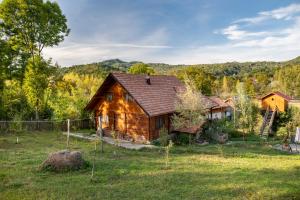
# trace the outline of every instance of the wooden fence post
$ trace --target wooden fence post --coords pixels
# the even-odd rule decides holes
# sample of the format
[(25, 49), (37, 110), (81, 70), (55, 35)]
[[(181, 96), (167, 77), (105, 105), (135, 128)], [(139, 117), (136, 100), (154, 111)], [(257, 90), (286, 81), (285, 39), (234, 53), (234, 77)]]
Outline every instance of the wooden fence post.
[(69, 142), (70, 128), (70, 119), (67, 119), (67, 149), (69, 149)]
[(102, 121), (101, 116), (98, 116), (98, 131), (100, 135), (100, 140), (101, 148), (101, 152), (102, 154), (104, 150), (103, 149), (103, 136), (102, 125)]

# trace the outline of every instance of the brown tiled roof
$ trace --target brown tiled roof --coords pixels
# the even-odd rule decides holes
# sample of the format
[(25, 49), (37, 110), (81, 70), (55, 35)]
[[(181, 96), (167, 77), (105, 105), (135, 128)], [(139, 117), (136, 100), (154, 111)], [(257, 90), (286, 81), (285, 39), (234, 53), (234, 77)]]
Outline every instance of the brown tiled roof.
[(293, 99), (293, 98), (278, 91), (274, 92), (272, 92), (262, 97), (261, 99), (263, 99), (271, 95), (277, 95), (283, 98), (288, 101), (294, 100)]
[(141, 107), (149, 116), (154, 116), (169, 113), (175, 112), (175, 107), (176, 91), (184, 85), (174, 76), (156, 75), (150, 76), (150, 80), (151, 84), (147, 84), (145, 79), (147, 75), (137, 75), (122, 73), (111, 73), (106, 79), (102, 85), (86, 107), (85, 109), (89, 110), (93, 110), (97, 104), (99, 97), (108, 83), (112, 81), (112, 79), (120, 83), (135, 100)]
[(217, 104), (216, 108), (217, 107), (222, 108), (226, 107), (225, 108), (230, 106), (230, 105), (220, 98), (216, 96), (211, 96), (207, 98), (211, 99), (210, 100)]

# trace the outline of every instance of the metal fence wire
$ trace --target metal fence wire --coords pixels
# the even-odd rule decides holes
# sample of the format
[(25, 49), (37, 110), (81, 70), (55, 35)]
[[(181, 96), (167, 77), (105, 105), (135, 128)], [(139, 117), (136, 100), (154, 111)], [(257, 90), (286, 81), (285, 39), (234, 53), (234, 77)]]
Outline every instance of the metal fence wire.
[[(18, 132), (22, 131), (26, 131), (30, 132), (35, 131), (63, 131), (63, 132), (67, 131), (67, 120), (42, 120), (38, 121), (0, 121), (0, 133)], [(93, 119), (77, 119), (73, 120), (70, 120), (70, 131), (74, 131), (86, 129), (95, 129), (95, 120)]]

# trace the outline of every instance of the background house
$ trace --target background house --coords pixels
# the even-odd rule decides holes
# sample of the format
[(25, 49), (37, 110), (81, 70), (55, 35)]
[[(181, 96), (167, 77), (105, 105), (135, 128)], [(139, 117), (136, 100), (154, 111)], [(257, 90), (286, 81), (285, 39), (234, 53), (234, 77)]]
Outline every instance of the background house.
[(208, 96), (210, 97), (205, 97), (205, 101), (208, 102), (207, 105), (207, 113), (206, 115), (207, 119), (213, 120), (218, 119), (231, 119), (232, 117), (233, 109), (232, 105), (227, 101), (229, 100), (224, 100), (219, 97), (215, 96)]

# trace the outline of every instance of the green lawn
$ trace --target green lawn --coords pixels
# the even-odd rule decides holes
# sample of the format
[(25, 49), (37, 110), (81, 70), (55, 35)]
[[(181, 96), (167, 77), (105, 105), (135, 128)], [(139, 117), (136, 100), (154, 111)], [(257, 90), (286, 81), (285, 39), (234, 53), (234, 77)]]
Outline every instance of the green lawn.
[[(257, 142), (235, 142), (231, 145), (217, 145), (182, 147), (174, 147), (171, 152), (171, 169), (164, 169), (164, 154), (157, 149), (137, 151), (121, 149), (106, 144), (104, 154), (97, 153), (95, 182), (90, 182), (91, 168), (75, 172), (59, 173), (38, 171), (38, 167), (50, 152), (61, 150), (65, 148), (66, 141), (65, 137), (58, 133), (25, 133), (19, 135), (20, 144), (15, 144), (16, 135), (1, 134), (0, 139), (0, 199), (114, 199), (300, 199), (300, 156), (282, 153), (271, 149), (268, 145)], [(78, 140), (71, 138), (71, 149), (82, 151), (86, 160), (91, 161), (92, 159), (94, 145), (90, 142)], [(117, 157), (113, 155), (113, 150), (117, 151)]]

